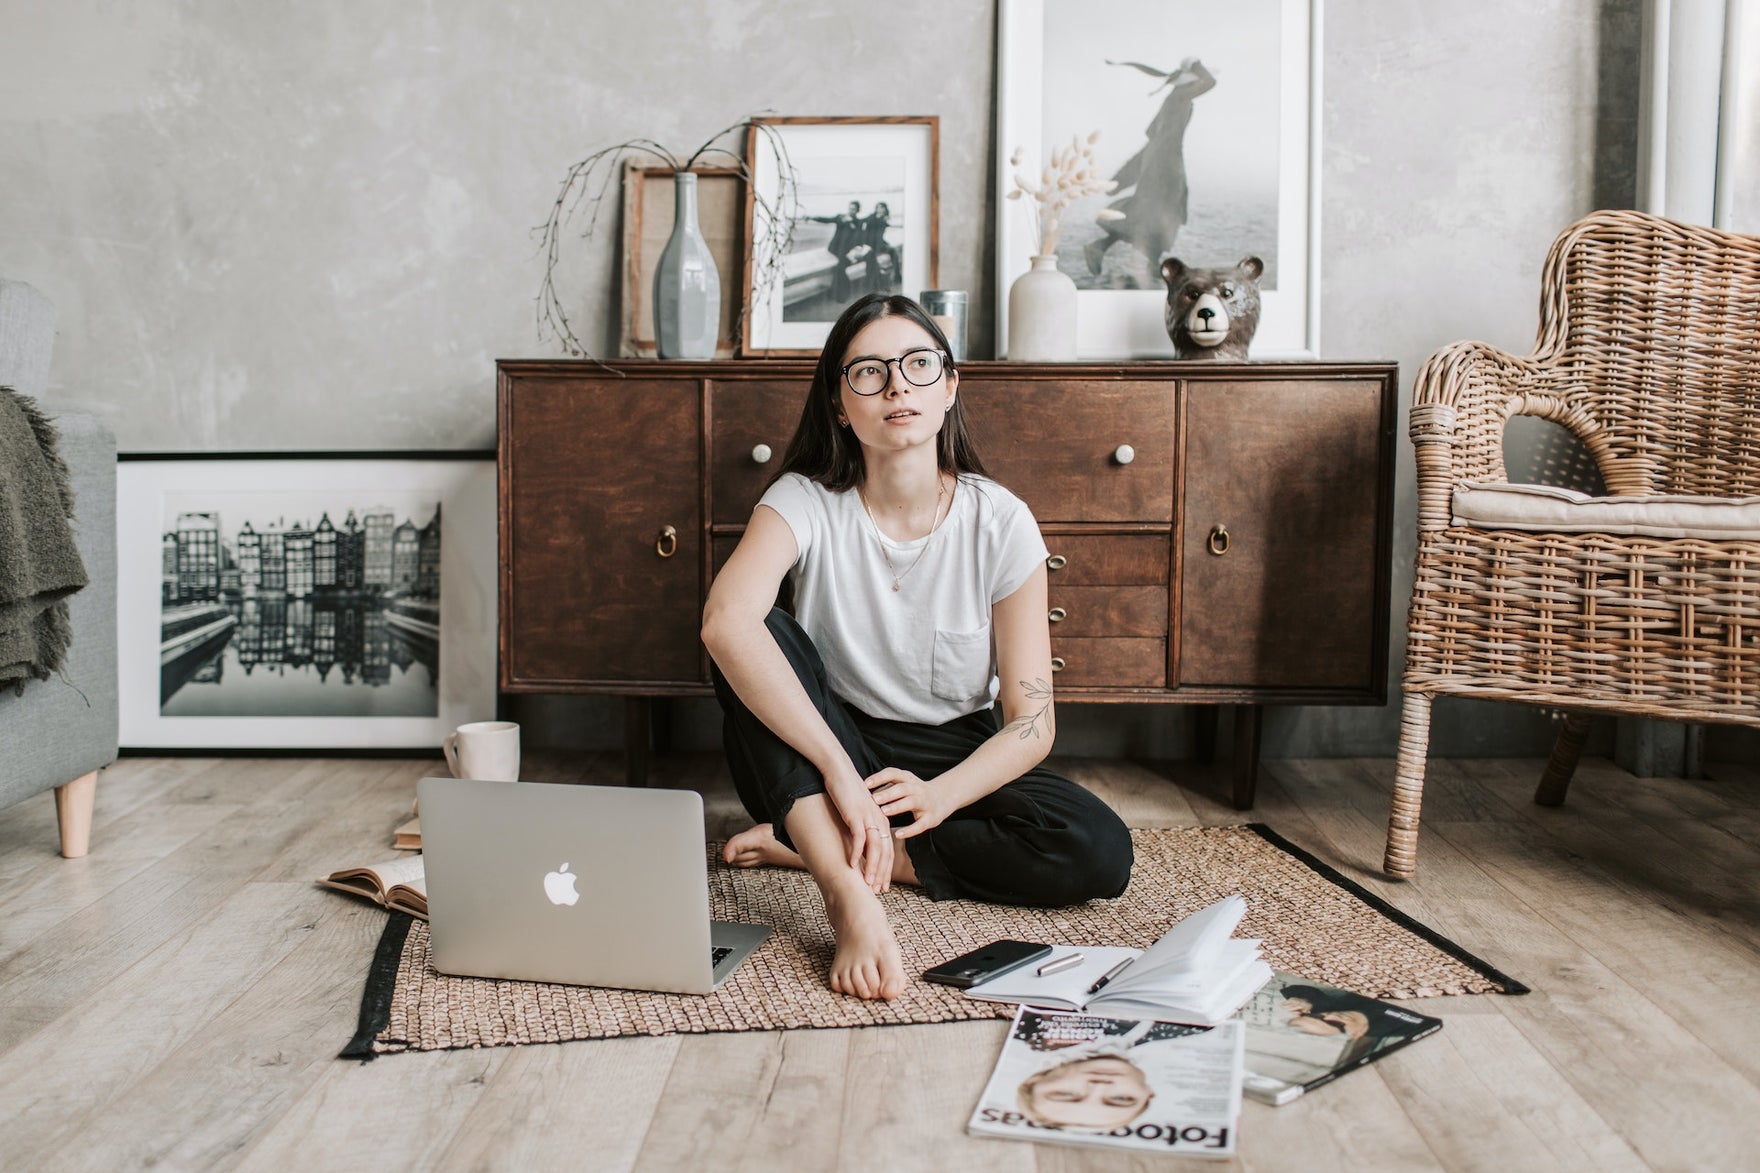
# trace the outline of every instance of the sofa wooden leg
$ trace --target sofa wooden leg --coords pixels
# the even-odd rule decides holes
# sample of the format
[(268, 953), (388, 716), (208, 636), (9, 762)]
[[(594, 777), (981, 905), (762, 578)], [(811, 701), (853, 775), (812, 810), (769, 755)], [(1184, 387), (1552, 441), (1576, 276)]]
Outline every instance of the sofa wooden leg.
[(1407, 692), (1403, 701), (1396, 772), (1383, 869), (1387, 875), (1397, 878), (1408, 878), (1414, 874), (1421, 798), (1426, 766), (1432, 699), (1426, 695)]
[(96, 770), (54, 789), (62, 856), (70, 859), (83, 857), (87, 854), (95, 802)]
[(1590, 717), (1586, 714), (1567, 714), (1535, 793), (1534, 800), (1537, 804), (1549, 806), (1562, 805), (1582, 752), (1590, 724)]

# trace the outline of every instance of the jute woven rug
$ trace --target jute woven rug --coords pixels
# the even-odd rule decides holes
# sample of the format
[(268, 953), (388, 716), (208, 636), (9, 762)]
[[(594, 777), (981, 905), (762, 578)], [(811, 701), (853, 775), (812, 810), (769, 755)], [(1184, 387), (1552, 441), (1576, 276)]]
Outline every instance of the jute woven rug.
[[(1134, 830), (1135, 864), (1130, 887), (1121, 898), (1047, 911), (960, 901), (933, 902), (914, 889), (895, 888), (881, 898), (898, 938), (907, 974), (916, 975), (943, 960), (1003, 937), (1062, 944), (1151, 945), (1173, 922), (1231, 893), (1241, 892), (1249, 906), (1238, 935), (1261, 938), (1270, 965), (1373, 996), (1411, 998), (1469, 993), (1526, 993), (1528, 988), (1410, 918), (1260, 824), (1230, 827)], [(732, 869), (719, 863), (719, 844), (709, 845), (712, 919), (767, 924), (773, 933), (715, 994), (691, 996), (445, 976), (429, 967), (427, 924), (395, 913), (385, 930), (367, 982), (358, 1033), (342, 1056), (371, 1059), (376, 1054), (641, 1035), (939, 1022), (1012, 1016), (1014, 1006), (967, 999), (956, 990), (915, 979), (895, 1002), (869, 1002), (831, 992), (825, 983), (834, 944), (817, 890), (805, 873), (783, 869)]]

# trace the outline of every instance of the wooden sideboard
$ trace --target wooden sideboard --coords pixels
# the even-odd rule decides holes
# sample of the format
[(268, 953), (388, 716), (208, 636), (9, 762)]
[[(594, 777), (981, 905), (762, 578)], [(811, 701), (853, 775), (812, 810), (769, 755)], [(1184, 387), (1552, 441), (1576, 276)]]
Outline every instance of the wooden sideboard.
[[(1060, 702), (1201, 704), (1200, 755), (1213, 750), (1216, 706), (1235, 705), (1234, 803), (1251, 806), (1262, 704), (1385, 704), (1398, 368), (1388, 363), (1219, 363), (1041, 364), (970, 362), (960, 366), (961, 396), (975, 441), (993, 476), (1027, 500), (1049, 545), (1052, 647)], [(598, 693), (624, 696), (630, 782), (646, 775), (651, 698), (708, 693), (709, 663), (698, 637), (701, 608), (714, 572), (730, 554), (792, 434), (811, 376), (811, 361), (498, 363), (501, 689), (515, 693)]]

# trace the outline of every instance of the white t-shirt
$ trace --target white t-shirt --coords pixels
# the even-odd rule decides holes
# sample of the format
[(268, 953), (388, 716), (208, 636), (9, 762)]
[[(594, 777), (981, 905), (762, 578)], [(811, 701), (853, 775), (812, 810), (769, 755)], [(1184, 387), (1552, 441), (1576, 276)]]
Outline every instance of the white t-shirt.
[[(938, 725), (991, 705), (998, 693), (990, 607), (1022, 586), (1048, 553), (1035, 520), (1024, 502), (994, 481), (970, 474), (959, 475), (947, 517), (931, 535), (915, 541), (896, 542), (882, 535), (866, 513), (857, 491), (833, 492), (799, 474), (785, 474), (766, 492), (759, 505), (773, 508), (791, 528), (800, 552), (791, 573), (795, 616), (821, 653), (833, 692), (869, 716)], [(907, 568), (898, 591), (892, 590), (893, 577)]]

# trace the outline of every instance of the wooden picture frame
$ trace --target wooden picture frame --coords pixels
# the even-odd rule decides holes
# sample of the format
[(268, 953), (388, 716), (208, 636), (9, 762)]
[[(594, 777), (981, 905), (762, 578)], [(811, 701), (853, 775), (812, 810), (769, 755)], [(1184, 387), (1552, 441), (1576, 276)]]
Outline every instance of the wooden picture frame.
[[(938, 194), (939, 118), (934, 116), (782, 117), (753, 119), (749, 128), (746, 159), (753, 176), (746, 199), (746, 255), (741, 355), (766, 357), (817, 356), (832, 323), (849, 301), (869, 291), (899, 292), (914, 297), (938, 284)], [(785, 256), (773, 258), (763, 251), (786, 240)]]
[[(1152, 206), (1180, 208), (1171, 254), (1193, 267), (1228, 267), (1253, 254), (1265, 261), (1261, 316), (1249, 356), (1255, 359), (1319, 358), (1319, 309), (1321, 0), (1246, 0), (1219, 10), (1182, 0), (1097, 0), (1077, 8), (1033, 0), (999, 0), (997, 60), (996, 353), (1007, 354), (1009, 290), (1037, 250), (1030, 198), (1006, 199), (1017, 171), (1036, 181), (1051, 151), (1099, 129), (1094, 151), (1103, 177), (1124, 176), (1118, 191), (1078, 201), (1062, 215), (1057, 267), (1077, 281), (1078, 358), (1174, 358), (1164, 322), (1166, 295), (1155, 259), (1100, 227), (1095, 213), (1123, 197), (1143, 194), (1129, 167), (1149, 155), (1178, 162)], [(1190, 59), (1206, 67), (1181, 96), (1174, 93)], [(1100, 274), (1092, 272), (1088, 244), (1100, 253)]]
[[(628, 358), (657, 358), (653, 319), (653, 272), (674, 225), (674, 169), (627, 160), (623, 180), (623, 254), (619, 354)], [(699, 227), (714, 259), (721, 285), (721, 316), (715, 358), (732, 358), (737, 352), (740, 338), (741, 284), (745, 270), (746, 184), (738, 169), (697, 167), (690, 170), (698, 176)]]
[(495, 717), (497, 694), (497, 477), (493, 452), (123, 453), (117, 473), (118, 647), (121, 746), (160, 750), (433, 750), (457, 724)]

